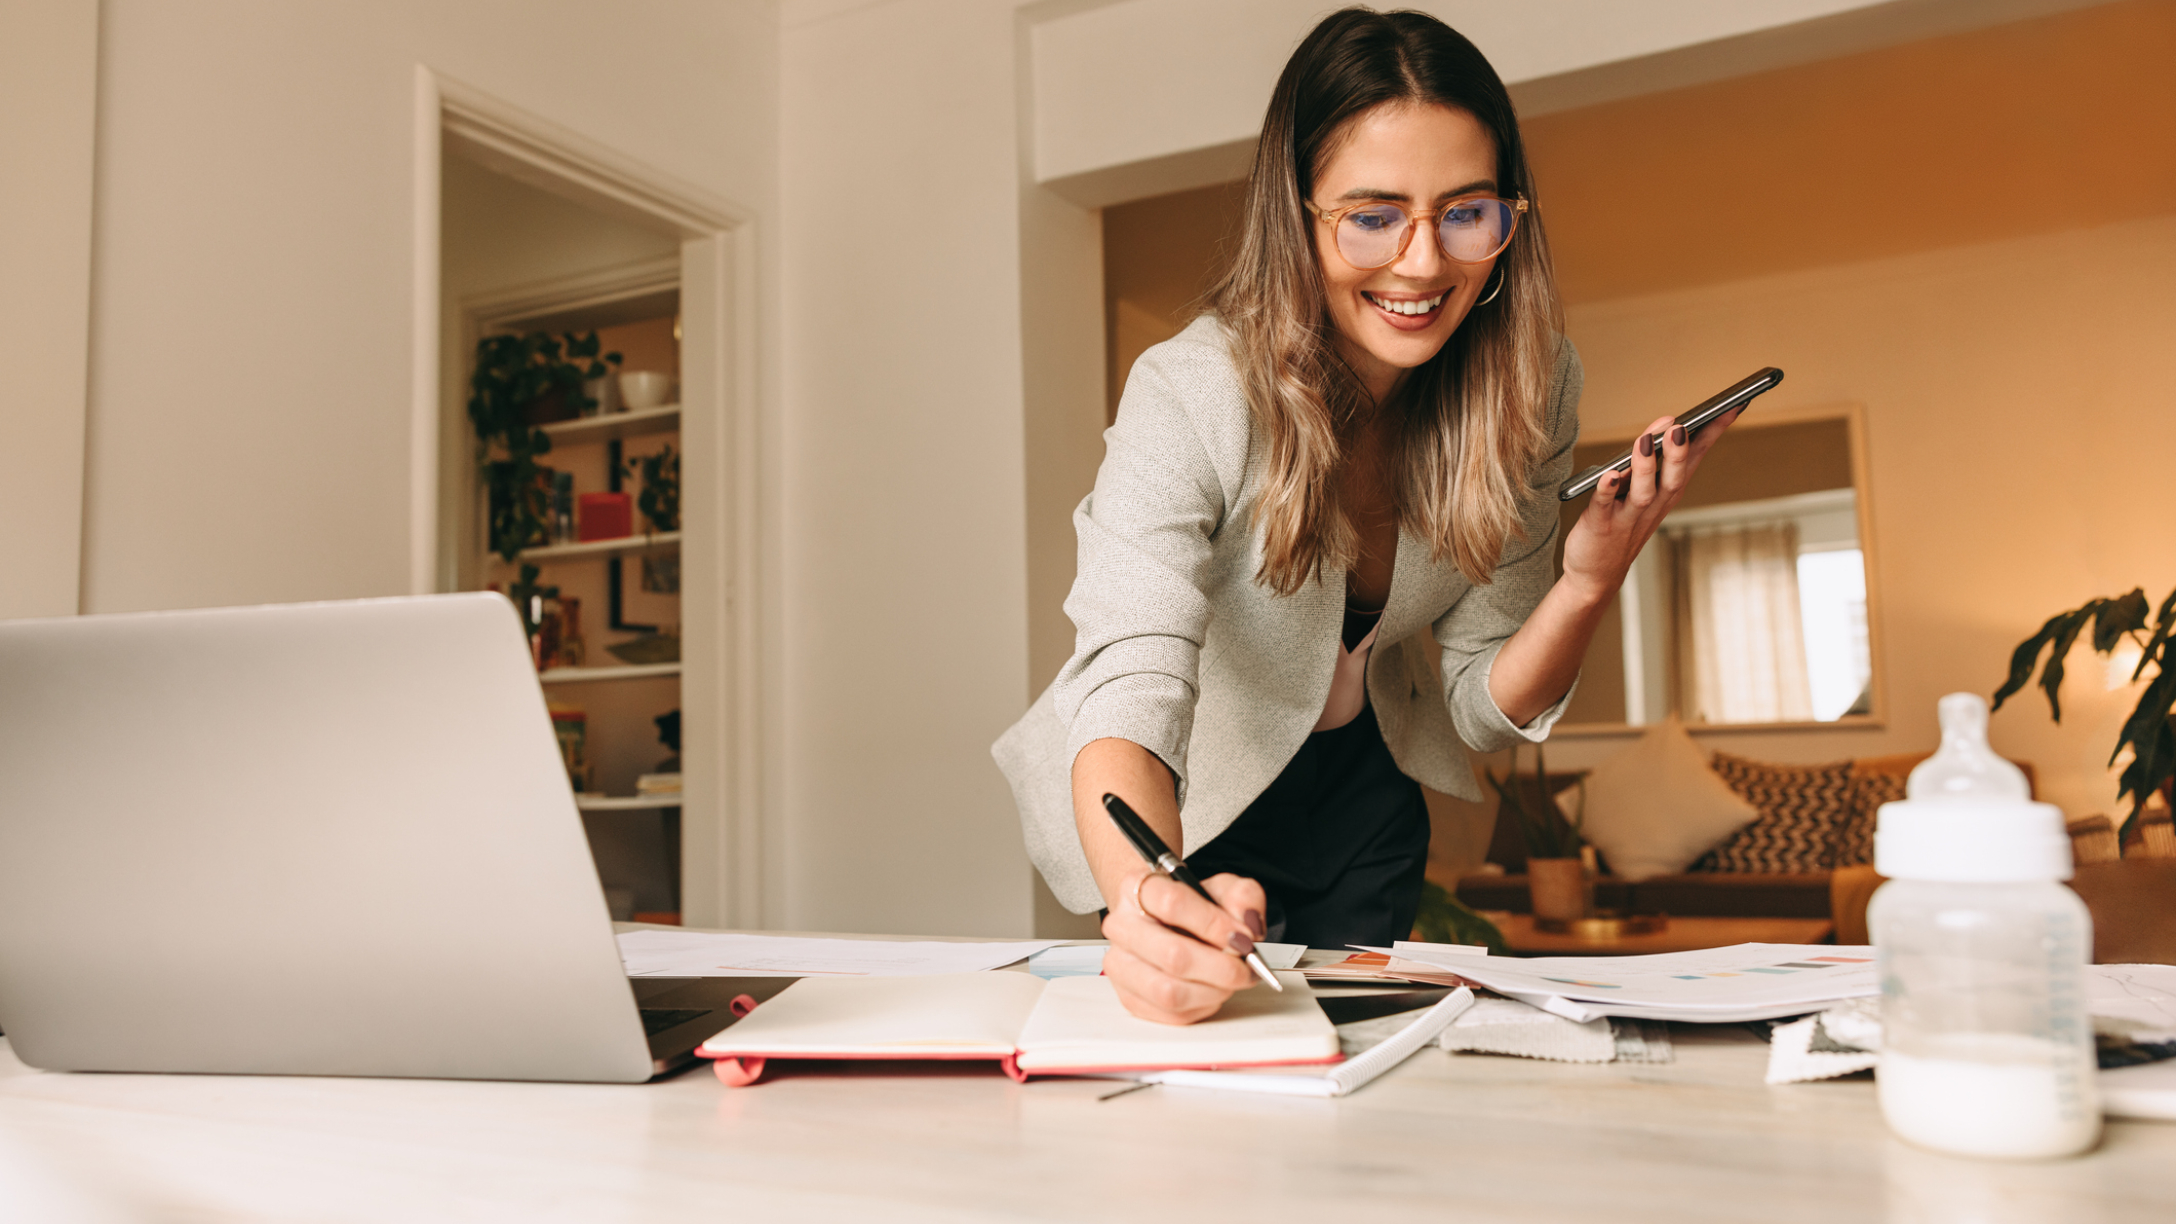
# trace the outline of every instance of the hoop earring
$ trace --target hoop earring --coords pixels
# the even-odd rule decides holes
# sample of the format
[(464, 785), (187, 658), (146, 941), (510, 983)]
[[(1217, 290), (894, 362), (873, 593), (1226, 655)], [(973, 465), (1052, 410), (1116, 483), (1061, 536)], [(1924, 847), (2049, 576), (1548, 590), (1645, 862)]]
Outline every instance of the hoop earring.
[(1480, 299), (1475, 303), (1476, 307), (1487, 305), (1494, 300), (1501, 292), (1507, 279), (1507, 271), (1499, 265), (1495, 270), (1496, 287), (1488, 295)]

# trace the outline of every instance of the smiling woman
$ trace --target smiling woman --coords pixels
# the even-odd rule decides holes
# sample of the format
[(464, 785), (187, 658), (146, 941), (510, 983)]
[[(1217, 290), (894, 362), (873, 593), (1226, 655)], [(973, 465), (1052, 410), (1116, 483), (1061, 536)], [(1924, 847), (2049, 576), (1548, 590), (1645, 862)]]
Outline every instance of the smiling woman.
[[(1554, 578), (1558, 486), (1568, 473), (1577, 432), (1578, 359), (1564, 339), (1539, 209), (1512, 106), (1499, 77), (1472, 43), (1428, 15), (1348, 9), (1325, 18), (1295, 51), (1272, 94), (1246, 191), (1239, 243), (1201, 318), (1133, 363), (1093, 492), (1078, 508), (1079, 572), (1065, 608), (1077, 626), (1076, 651), (1051, 687), (993, 749), (1019, 800), (1029, 851), (1057, 896), (1077, 912), (1105, 911), (1106, 972), (1129, 1010), (1166, 1023), (1204, 1019), (1252, 980), (1242, 958), (1263, 938), (1337, 947), (1406, 937), (1420, 900), (1430, 828), (1420, 786), (1478, 799), (1463, 745), (1485, 752), (1543, 739), (1564, 708), (1588, 642), (1629, 567), (1723, 428), (1690, 439), (1660, 419), (1625, 473), (1611, 472), (1564, 539), (1562, 579)], [(1188, 856), (1213, 897), (1200, 897), (1145, 866), (1103, 814), (1113, 794)]]

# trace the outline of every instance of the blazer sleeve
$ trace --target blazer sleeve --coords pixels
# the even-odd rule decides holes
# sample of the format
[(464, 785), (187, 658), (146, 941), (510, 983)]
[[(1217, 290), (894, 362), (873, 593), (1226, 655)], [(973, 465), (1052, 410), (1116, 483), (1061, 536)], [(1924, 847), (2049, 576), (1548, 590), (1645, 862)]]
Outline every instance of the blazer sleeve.
[(1106, 451), (1093, 491), (1075, 510), (1079, 568), (1064, 609), (1077, 627), (1076, 650), (1052, 686), (1054, 710), (1067, 732), (1063, 757), (1069, 764), (1088, 743), (1101, 738), (1123, 738), (1152, 751), (1176, 773), (1183, 798), (1187, 769), (1186, 759), (1197, 695), (1199, 659), (1211, 613), (1205, 586), (1213, 536), (1223, 523), (1230, 497), (1205, 449), (1186, 397), (1188, 356), (1183, 345), (1150, 350), (1131, 372), (1114, 425), (1105, 433)]
[(1513, 724), (1496, 704), (1487, 686), (1492, 666), (1504, 642), (1517, 631), (1552, 586), (1560, 513), (1556, 492), (1569, 475), (1578, 432), (1578, 402), (1583, 384), (1583, 367), (1569, 339), (1561, 342), (1548, 398), (1548, 441), (1544, 457), (1530, 473), (1525, 538), (1511, 541), (1489, 584), (1472, 586), (1431, 628), (1441, 648), (1443, 695), (1461, 739), (1476, 752), (1496, 752), (1522, 743), (1541, 742), (1566, 708), (1577, 683), (1554, 705), (1524, 727)]

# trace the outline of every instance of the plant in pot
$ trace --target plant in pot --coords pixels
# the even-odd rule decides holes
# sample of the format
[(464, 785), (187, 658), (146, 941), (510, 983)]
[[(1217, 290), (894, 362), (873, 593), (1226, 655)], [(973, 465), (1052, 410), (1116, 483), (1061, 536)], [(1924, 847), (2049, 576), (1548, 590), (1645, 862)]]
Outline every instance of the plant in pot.
[[(486, 494), (488, 548), (511, 564), (523, 549), (547, 542), (550, 522), (552, 470), (539, 461), (551, 451), (551, 438), (537, 425), (563, 414), (571, 417), (595, 402), (585, 392), (584, 381), (602, 376), (621, 361), (619, 353), (602, 353), (597, 333), (552, 335), (540, 332), (487, 336), (478, 344), (467, 409), (478, 443), (479, 472)], [(511, 591), (532, 635), (536, 630), (531, 614), (537, 567), (524, 565)]]
[(637, 507), (649, 522), (653, 532), (664, 533), (679, 530), (680, 456), (666, 443), (654, 454), (629, 458), (624, 465), (624, 473), (631, 478), (639, 477), (641, 488), (636, 500)]
[(2176, 782), (2176, 618), (2176, 590), (2151, 612), (2142, 588), (2119, 597), (2095, 599), (2053, 617), (2013, 651), (2008, 677), (1993, 699), (1995, 709), (2030, 682), (2036, 669), (2054, 721), (2061, 721), (2060, 688), (2069, 651), (2090, 625), (2089, 645), (2097, 654), (2113, 655), (2126, 640), (2142, 649), (2129, 679), (2146, 682), (2137, 704), (2120, 727), (2108, 763), (2112, 769), (2129, 754), (2119, 776), (2118, 801), (2130, 800), (2116, 833), (2119, 861), (2080, 865), (2072, 885), (2086, 900), (2095, 920), (2096, 959), (2176, 962), (2176, 865), (2165, 824), (2148, 837), (2140, 826), (2151, 803), (2166, 811)]
[(1537, 743), (1535, 770), (1529, 779), (1518, 772), (1516, 746), (1510, 763), (1501, 778), (1492, 771), (1483, 771), (1499, 798), (1502, 809), (1515, 820), (1527, 849), (1527, 871), (1533, 915), (1539, 921), (1571, 921), (1589, 916), (1592, 909), (1593, 886), (1582, 851), (1584, 843), (1579, 831), (1584, 809), (1584, 781), (1579, 780), (1581, 818), (1568, 818), (1559, 805), (1547, 771), (1543, 749)]

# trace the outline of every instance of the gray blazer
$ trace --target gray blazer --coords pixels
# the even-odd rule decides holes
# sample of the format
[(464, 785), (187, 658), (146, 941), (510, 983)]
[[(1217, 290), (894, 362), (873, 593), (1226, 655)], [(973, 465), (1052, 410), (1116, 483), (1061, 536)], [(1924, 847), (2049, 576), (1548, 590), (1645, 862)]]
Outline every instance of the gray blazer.
[[(1071, 764), (1082, 746), (1102, 737), (1125, 738), (1157, 754), (1179, 778), (1185, 855), (1214, 838), (1269, 786), (1309, 735), (1324, 709), (1341, 640), (1346, 571), (1325, 565), (1321, 580), (1281, 598), (1256, 581), (1262, 547), (1249, 522), (1265, 463), (1222, 326), (1207, 316), (1140, 357), (1129, 377), (1094, 490), (1075, 510), (1079, 569), (1065, 608), (1078, 629), (1075, 653), (1052, 684), (991, 750), (1014, 791), (1030, 856), (1059, 900), (1076, 913), (1103, 906), (1078, 839), (1071, 800)], [(1562, 346), (1549, 393), (1547, 456), (1532, 473), (1526, 540), (1512, 540), (1489, 585), (1473, 586), (1452, 564), (1431, 562), (1426, 544), (1400, 532), (1393, 582), (1367, 671), (1368, 697), (1399, 769), (1429, 788), (1476, 800), (1481, 792), (1459, 741), (1483, 753), (1545, 738), (1564, 701), (1522, 730), (1498, 710), (1486, 687), (1493, 658), (1550, 588), (1559, 503), (1553, 493), (1569, 473), (1582, 368), (1568, 340)], [(1416, 635), (1425, 625), (1440, 648), (1440, 681)]]

